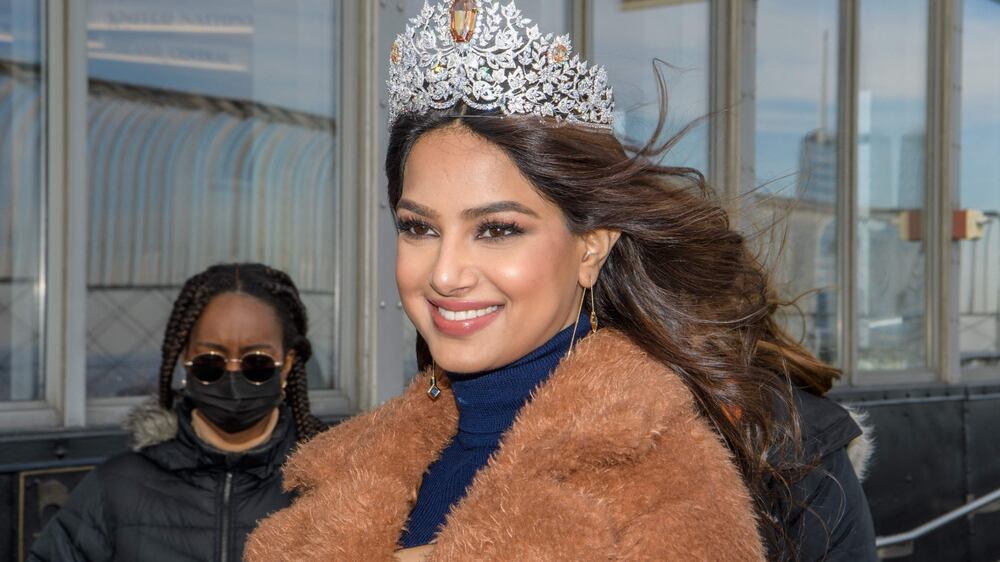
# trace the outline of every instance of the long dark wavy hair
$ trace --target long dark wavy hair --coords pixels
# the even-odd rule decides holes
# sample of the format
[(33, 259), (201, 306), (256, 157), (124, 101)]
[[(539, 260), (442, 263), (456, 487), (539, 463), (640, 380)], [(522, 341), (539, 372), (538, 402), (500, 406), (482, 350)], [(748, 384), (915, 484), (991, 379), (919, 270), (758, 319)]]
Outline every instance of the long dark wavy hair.
[[(661, 165), (662, 156), (679, 141), (680, 135), (659, 143), (666, 116), (666, 93), (659, 73), (661, 99), (660, 121), (652, 140), (642, 146), (626, 146), (609, 131), (522, 116), (499, 116), (460, 104), (450, 109), (399, 116), (391, 131), (386, 162), (389, 203), (394, 210), (401, 197), (406, 160), (418, 139), (430, 132), (457, 126), (501, 148), (541, 195), (561, 209), (570, 232), (578, 235), (602, 228), (622, 232), (593, 289), (601, 325), (621, 332), (680, 377), (693, 394), (700, 411), (724, 439), (752, 495), (760, 530), (773, 558), (796, 558), (794, 541), (785, 530), (781, 518), (792, 506), (791, 485), (816, 464), (816, 459), (803, 459), (793, 385), (822, 396), (841, 373), (818, 359), (782, 328), (774, 314), (783, 304), (773, 290), (767, 272), (745, 237), (732, 226), (720, 199), (697, 169)], [(424, 368), (430, 360), (426, 342), (418, 338), (418, 360)]]
[(288, 376), (284, 399), (291, 409), (299, 441), (306, 441), (327, 427), (310, 412), (306, 363), (313, 353), (308, 337), (308, 316), (296, 285), (286, 273), (265, 265), (254, 263), (236, 263), (212, 266), (187, 280), (175, 301), (165, 332), (159, 376), (159, 399), (161, 407), (168, 409), (172, 407), (174, 396), (172, 385), (173, 372), (188, 343), (192, 330), (208, 303), (215, 297), (225, 293), (237, 293), (251, 296), (270, 306), (274, 311), (281, 325), (284, 352), (294, 351), (294, 361)]

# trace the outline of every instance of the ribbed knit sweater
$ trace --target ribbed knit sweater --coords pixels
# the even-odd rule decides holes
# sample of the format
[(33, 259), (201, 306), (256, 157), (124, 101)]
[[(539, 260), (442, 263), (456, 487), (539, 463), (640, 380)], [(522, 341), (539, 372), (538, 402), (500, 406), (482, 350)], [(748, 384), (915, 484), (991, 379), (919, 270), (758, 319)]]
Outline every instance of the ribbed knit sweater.
[[(537, 349), (519, 360), (503, 368), (476, 374), (448, 374), (456, 400), (459, 417), (457, 434), (424, 476), (416, 502), (400, 540), (402, 549), (430, 543), (444, 522), (446, 514), (465, 494), (477, 471), (484, 467), (493, 453), (498, 449), (501, 437), (513, 424), (517, 414), (529, 399), (533, 391), (546, 380), (569, 350), (573, 326), (569, 326)], [(583, 338), (589, 332), (589, 321), (581, 316), (576, 338)]]

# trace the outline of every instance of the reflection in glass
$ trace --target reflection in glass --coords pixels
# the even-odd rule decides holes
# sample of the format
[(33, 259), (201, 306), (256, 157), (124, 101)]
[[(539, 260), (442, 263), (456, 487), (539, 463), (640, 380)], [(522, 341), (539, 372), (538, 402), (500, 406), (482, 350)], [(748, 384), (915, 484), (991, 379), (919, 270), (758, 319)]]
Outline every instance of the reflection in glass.
[(0, 402), (34, 400), (42, 398), (41, 350), (43, 299), (42, 266), (43, 196), (45, 192), (44, 155), (46, 103), (45, 96), (43, 43), (44, 13), (39, 2), (31, 0), (7, 0), (0, 3)]
[[(608, 2), (590, 2), (589, 20), (593, 26), (590, 41), (591, 62), (606, 65), (615, 93), (617, 129), (620, 135), (636, 143), (645, 143), (654, 132), (659, 111), (653, 61), (658, 58), (668, 64), (659, 66), (665, 74), (669, 103), (667, 136), (678, 133), (693, 121), (708, 115), (709, 90), (709, 7), (707, 1), (700, 1), (650, 6), (641, 2)], [(666, 162), (706, 171), (708, 159), (708, 125), (701, 124), (688, 133), (666, 157)]]
[(310, 315), (314, 357), (308, 368), (313, 388), (334, 387), (334, 356), (339, 205), (336, 180), (337, 57), (339, 42), (337, 3), (248, 3), (237, 0), (186, 0), (152, 3), (141, 0), (91, 0), (88, 4), (88, 58), (90, 82), (88, 108), (89, 226), (87, 322), (87, 385), (90, 398), (155, 393), (162, 335), (174, 296), (185, 279), (213, 263), (233, 261), (260, 261), (287, 271), (301, 288)]
[(824, 361), (836, 363), (838, 358), (837, 323), (837, 177), (837, 116), (836, 91), (838, 2), (834, 0), (760, 0), (757, 9), (757, 27), (755, 163), (757, 189), (751, 207), (757, 224), (777, 224), (767, 256), (777, 288), (785, 298), (796, 300), (798, 310), (783, 311), (782, 319), (791, 334), (802, 337), (804, 343)]
[(866, 0), (861, 3), (858, 106), (856, 263), (858, 368), (862, 369), (889, 370), (925, 367), (927, 347), (925, 309), (926, 264), (923, 223), (920, 219), (925, 197), (924, 181), (926, 116), (927, 2), (907, 0)]
[(961, 208), (971, 211), (956, 217), (963, 232), (960, 250), (959, 302), (961, 363), (965, 368), (1000, 367), (1000, 157), (1000, 61), (1000, 44), (997, 40), (997, 31), (1000, 27), (1000, 4), (992, 0), (966, 0), (963, 9), (961, 156), (960, 167), (961, 180), (960, 195)]

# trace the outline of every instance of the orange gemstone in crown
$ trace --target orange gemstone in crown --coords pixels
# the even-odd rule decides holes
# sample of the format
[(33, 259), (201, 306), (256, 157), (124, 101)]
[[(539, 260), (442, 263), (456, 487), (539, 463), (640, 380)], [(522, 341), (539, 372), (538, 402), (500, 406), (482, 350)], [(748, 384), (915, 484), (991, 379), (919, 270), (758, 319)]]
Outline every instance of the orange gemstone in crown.
[(464, 43), (471, 41), (475, 31), (478, 12), (477, 2), (474, 0), (453, 0), (450, 10), (451, 22), (450, 28), (452, 36), (455, 42)]
[(559, 43), (553, 46), (550, 50), (550, 56), (552, 61), (556, 63), (562, 63), (569, 59), (569, 48), (564, 44)]
[(393, 65), (398, 65), (402, 60), (401, 51), (397, 40), (392, 43), (390, 54), (390, 60)]

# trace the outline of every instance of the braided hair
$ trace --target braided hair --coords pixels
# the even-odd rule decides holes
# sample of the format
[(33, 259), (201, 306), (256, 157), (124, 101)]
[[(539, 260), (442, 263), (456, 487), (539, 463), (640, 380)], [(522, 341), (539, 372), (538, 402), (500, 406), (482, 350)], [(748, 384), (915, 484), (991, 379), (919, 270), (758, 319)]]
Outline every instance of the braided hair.
[(306, 364), (312, 353), (311, 344), (307, 338), (308, 324), (307, 312), (294, 283), (286, 273), (262, 264), (252, 263), (215, 265), (187, 280), (175, 301), (165, 332), (159, 376), (159, 402), (163, 408), (170, 409), (173, 404), (172, 378), (175, 367), (187, 346), (191, 332), (205, 307), (215, 297), (224, 293), (240, 293), (259, 299), (273, 308), (281, 324), (283, 344), (286, 352), (294, 351), (294, 361), (288, 376), (284, 399), (291, 409), (300, 441), (306, 441), (325, 429), (325, 425), (310, 412)]

